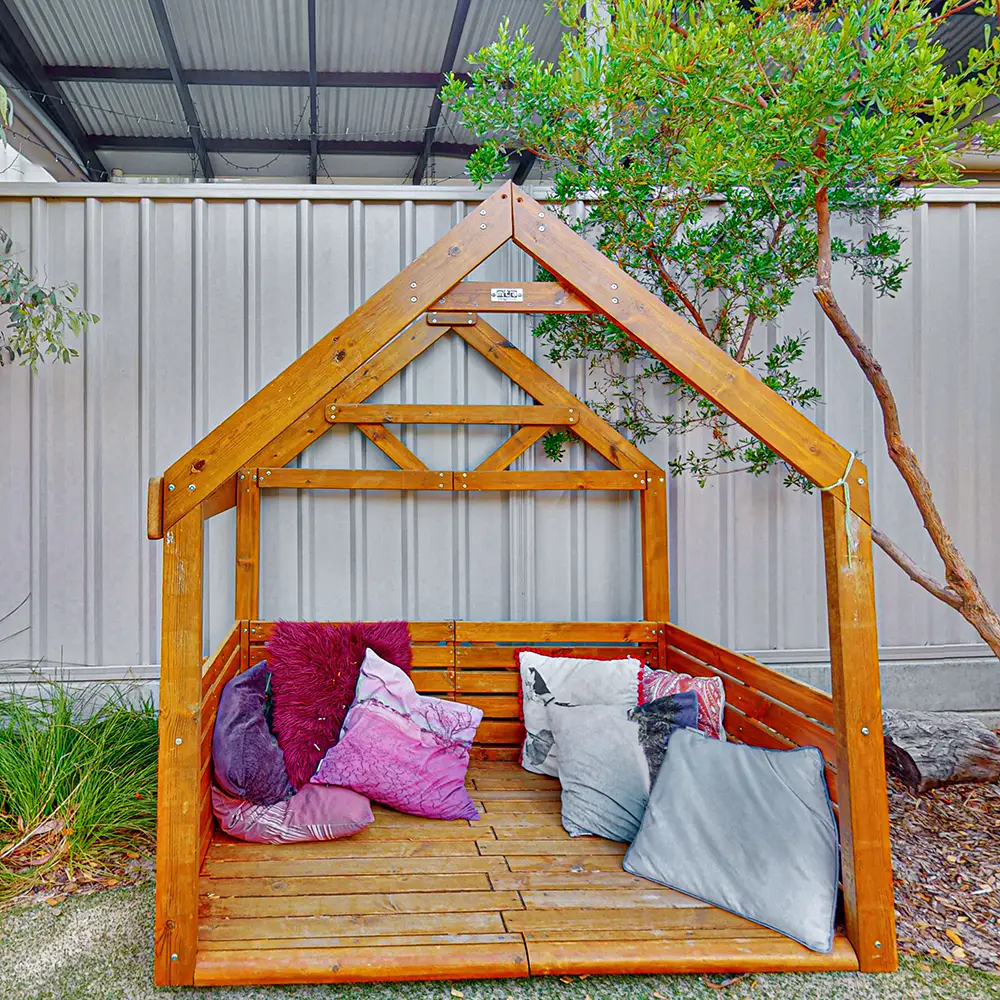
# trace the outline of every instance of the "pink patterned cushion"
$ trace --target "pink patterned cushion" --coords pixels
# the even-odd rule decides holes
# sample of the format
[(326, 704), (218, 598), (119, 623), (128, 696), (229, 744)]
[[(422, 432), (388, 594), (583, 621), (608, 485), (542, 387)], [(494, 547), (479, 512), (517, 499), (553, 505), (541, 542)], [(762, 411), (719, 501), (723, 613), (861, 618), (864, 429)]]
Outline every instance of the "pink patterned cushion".
[(646, 669), (642, 672), (643, 700), (647, 702), (680, 692), (695, 691), (698, 702), (698, 729), (711, 737), (725, 741), (726, 737), (723, 722), (723, 715), (725, 704), (725, 692), (721, 677), (697, 677), (671, 671)]
[(345, 786), (402, 812), (438, 819), (478, 819), (480, 815), (465, 789), (470, 747), (483, 712), (472, 706), (417, 694), (408, 676), (369, 649), (360, 670), (356, 701), (347, 714), (339, 741), (327, 751), (311, 781), (317, 783)]
[(347, 788), (307, 784), (290, 799), (269, 806), (257, 805), (228, 795), (216, 787), (212, 786), (212, 806), (214, 814), (225, 832), (241, 840), (257, 843), (284, 843), (331, 840), (359, 832), (374, 821), (369, 801), (363, 796)]

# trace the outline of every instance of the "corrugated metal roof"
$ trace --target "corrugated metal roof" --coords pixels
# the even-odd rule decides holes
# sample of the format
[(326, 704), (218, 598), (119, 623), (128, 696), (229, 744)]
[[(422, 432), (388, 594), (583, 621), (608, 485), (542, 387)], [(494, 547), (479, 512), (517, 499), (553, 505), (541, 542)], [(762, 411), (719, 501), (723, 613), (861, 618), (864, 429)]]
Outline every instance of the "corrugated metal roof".
[(366, 140), (422, 140), (431, 103), (434, 98), (434, 90), (380, 88), (376, 89), (330, 88), (319, 91), (319, 130), (325, 137)]
[[(303, 0), (165, 0), (182, 64), (188, 68), (246, 70), (308, 70), (307, 3)], [(318, 7), (324, 8), (329, 0), (320, 0)]]
[(8, 0), (8, 4), (20, 15), (27, 33), (38, 49), (45, 63), (51, 65), (109, 65), (135, 67), (154, 67), (164, 65), (165, 60), (147, 0)]
[(307, 138), (309, 134), (308, 99), (308, 88), (274, 87), (191, 86), (191, 92), (199, 113), (199, 118), (206, 135), (216, 137), (262, 138), (266, 137)]
[[(458, 51), (459, 57), (456, 70), (467, 71), (471, 68), (465, 57), (497, 39), (499, 26), (505, 17), (509, 17), (512, 31), (524, 24), (532, 25), (529, 37), (534, 44), (536, 58), (554, 61), (559, 53), (561, 35), (564, 29), (556, 12), (545, 15), (545, 6), (542, 0), (473, 0)], [(443, 31), (447, 35), (447, 25)]]
[(965, 64), (968, 51), (971, 47), (984, 48), (984, 31), (987, 24), (991, 25), (995, 35), (997, 22), (996, 16), (985, 17), (971, 13), (949, 17), (942, 25), (936, 34), (937, 41), (948, 49), (944, 62), (949, 71), (954, 72)]
[(317, 50), (318, 68), (322, 71), (355, 71), (436, 72), (440, 70), (448, 34), (455, 8), (455, 0), (328, 0), (317, 5)]
[(80, 81), (62, 83), (62, 91), (87, 132), (94, 134), (134, 136), (182, 136), (188, 134), (182, 108), (173, 85), (164, 84)]

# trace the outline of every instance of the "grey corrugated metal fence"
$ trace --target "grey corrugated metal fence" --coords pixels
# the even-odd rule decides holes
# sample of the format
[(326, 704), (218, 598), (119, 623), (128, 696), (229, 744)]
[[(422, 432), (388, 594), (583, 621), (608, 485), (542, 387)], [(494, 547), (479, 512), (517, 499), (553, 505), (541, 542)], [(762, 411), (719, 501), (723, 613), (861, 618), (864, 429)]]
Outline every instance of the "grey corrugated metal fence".
[[(82, 676), (113, 675), (109, 668), (158, 662), (159, 544), (144, 540), (144, 484), (458, 220), (481, 196), (470, 189), (105, 186), (10, 184), (0, 191), (0, 223), (12, 233), (27, 265), (50, 280), (79, 282), (81, 303), (102, 316), (75, 364), (48, 368), (34, 378), (20, 368), (0, 370), (0, 502), (5, 525), (0, 548), (0, 659), (100, 666)], [(522, 619), (619, 619), (641, 615), (635, 501), (610, 494), (462, 495), (325, 494), (265, 496), (261, 611), (267, 616)], [(907, 250), (914, 264), (897, 299), (879, 300), (843, 279), (843, 296), (895, 384), (907, 434), (924, 461), (946, 518), (993, 598), (1000, 601), (1000, 523), (992, 490), (1000, 486), (1000, 404), (992, 387), (1000, 368), (1000, 280), (1000, 191), (934, 191), (908, 223)], [(707, 637), (785, 665), (823, 662), (826, 630), (818, 500), (783, 490), (777, 478), (733, 475), (700, 489), (687, 479), (670, 483), (673, 617)], [(801, 290), (783, 325), (813, 332), (805, 370), (827, 397), (815, 416), (843, 445), (860, 450), (871, 468), (875, 519), (929, 568), (936, 568), (913, 507), (884, 455), (874, 403), (846, 350), (825, 328), (808, 289)], [(956, 614), (929, 598), (880, 556), (877, 571), (880, 637), (887, 663), (982, 657), (975, 635)], [(455, 338), (438, 344), (374, 398), (407, 402), (520, 402), (522, 393)], [(434, 468), (471, 468), (501, 441), (501, 428), (411, 428), (407, 442)], [(219, 636), (232, 615), (233, 513), (209, 524), (207, 614), (212, 636)], [(304, 464), (329, 467), (387, 466), (380, 452), (349, 428), (334, 428), (303, 457)], [(510, 245), (481, 267), (474, 278), (530, 280), (533, 265)], [(542, 357), (525, 317), (495, 320), (518, 347)], [(969, 701), (1000, 708), (1000, 693), (983, 672)], [(557, 372), (573, 391), (586, 395), (587, 372), (575, 364)], [(663, 437), (646, 449), (664, 465), (676, 444)], [(568, 461), (602, 467), (601, 460), (575, 446)], [(523, 461), (546, 463), (539, 448)]]

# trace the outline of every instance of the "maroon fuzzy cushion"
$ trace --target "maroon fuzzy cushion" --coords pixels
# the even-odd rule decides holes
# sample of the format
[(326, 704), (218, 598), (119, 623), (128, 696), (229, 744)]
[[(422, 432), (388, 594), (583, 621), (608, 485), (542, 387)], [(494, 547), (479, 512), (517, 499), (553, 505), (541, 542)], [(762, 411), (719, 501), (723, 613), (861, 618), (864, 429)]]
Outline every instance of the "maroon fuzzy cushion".
[(268, 665), (272, 675), (272, 695), (274, 707), (272, 728), (284, 755), (286, 769), (292, 785), (297, 789), (308, 783), (322, 757), (337, 741), (347, 711), (353, 701), (361, 664), (368, 646), (380, 656), (409, 673), (412, 661), (408, 623), (402, 621), (369, 623), (353, 622), (334, 625), (324, 623), (278, 621), (267, 644)]

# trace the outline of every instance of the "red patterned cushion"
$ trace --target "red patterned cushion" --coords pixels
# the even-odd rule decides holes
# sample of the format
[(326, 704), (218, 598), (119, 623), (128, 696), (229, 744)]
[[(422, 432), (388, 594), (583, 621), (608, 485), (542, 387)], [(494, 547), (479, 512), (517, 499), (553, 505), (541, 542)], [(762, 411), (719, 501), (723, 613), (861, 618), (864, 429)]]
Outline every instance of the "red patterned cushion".
[(698, 701), (698, 729), (710, 736), (725, 741), (726, 737), (723, 722), (723, 715), (725, 704), (725, 692), (721, 677), (697, 677), (671, 671), (647, 669), (643, 671), (643, 699), (648, 702), (680, 692), (695, 691)]

